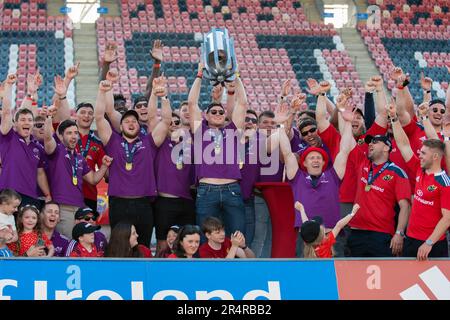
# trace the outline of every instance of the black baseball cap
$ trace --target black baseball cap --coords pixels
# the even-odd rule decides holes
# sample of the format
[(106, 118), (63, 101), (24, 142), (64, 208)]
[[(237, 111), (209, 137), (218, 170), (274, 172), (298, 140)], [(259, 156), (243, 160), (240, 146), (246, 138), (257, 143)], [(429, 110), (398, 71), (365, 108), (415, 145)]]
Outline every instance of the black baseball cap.
[(100, 229), (102, 227), (98, 226), (95, 226), (91, 224), (85, 222), (81, 222), (77, 224), (76, 224), (73, 229), (72, 232), (72, 238), (77, 241), (79, 240), (77, 239), (85, 234), (87, 234), (92, 233)]
[(148, 99), (144, 96), (140, 96), (138, 97), (134, 100), (133, 109), (135, 109), (136, 105), (139, 104), (145, 103), (146, 106), (148, 103)]
[(435, 104), (442, 104), (445, 108), (445, 102), (443, 100), (439, 99), (435, 99), (429, 102), (429, 106), (431, 106)]
[(373, 141), (376, 142), (376, 141), (380, 141), (389, 146), (389, 151), (393, 150), (392, 149), (392, 143), (389, 137), (385, 135), (376, 135), (374, 136), (370, 135), (366, 135), (365, 140), (366, 143), (369, 144)]
[(120, 123), (122, 123), (125, 118), (130, 116), (134, 116), (138, 122), (139, 120), (139, 116), (137, 112), (135, 110), (131, 109), (132, 110), (126, 110), (128, 111), (124, 112), (121, 118)]
[(94, 109), (94, 108), (92, 104), (87, 102), (82, 102), (78, 104), (76, 108), (76, 112), (80, 109), (84, 107), (87, 107), (92, 109), (93, 111)]
[(359, 113), (363, 118), (365, 118), (364, 115), (364, 114), (361, 108), (356, 107), (351, 111)]
[(96, 217), (98, 216), (98, 212), (97, 214), (89, 207), (80, 207), (75, 213), (74, 218), (78, 220), (81, 219), (87, 215), (91, 213)]
[(305, 243), (312, 243), (316, 240), (320, 233), (320, 228), (322, 223), (322, 219), (321, 217), (319, 221), (312, 219), (307, 221), (303, 223), (300, 229), (300, 234), (302, 238)]

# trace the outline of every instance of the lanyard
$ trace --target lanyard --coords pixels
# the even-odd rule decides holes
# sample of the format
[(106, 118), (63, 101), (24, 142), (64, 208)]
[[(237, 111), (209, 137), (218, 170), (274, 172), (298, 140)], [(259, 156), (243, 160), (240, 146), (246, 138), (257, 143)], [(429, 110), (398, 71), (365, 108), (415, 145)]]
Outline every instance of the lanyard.
[(372, 185), (375, 180), (383, 173), (390, 164), (391, 162), (389, 161), (388, 160), (373, 178), (373, 167), (371, 164), (370, 170), (368, 176), (368, 185)]
[(209, 130), (210, 135), (213, 139), (215, 149), (216, 153), (221, 150), (221, 147), (223, 136), (222, 132), (219, 129), (217, 134), (213, 129), (212, 129)]
[[(75, 150), (73, 153), (73, 163), (71, 164), (72, 170), (72, 182), (75, 187), (78, 183), (77, 174), (78, 166), (77, 155)], [(69, 154), (70, 156), (70, 153)]]
[(126, 158), (127, 163), (132, 163), (133, 161), (134, 156), (137, 150), (137, 143), (135, 143), (130, 152), (129, 149), (128, 142), (126, 141), (124, 141), (124, 144), (123, 144), (125, 152)]
[(90, 144), (92, 140), (92, 138), (94, 134), (92, 130), (90, 130), (90, 131), (87, 138), (86, 146), (84, 149), (82, 146), (82, 141), (81, 137), (78, 141), (78, 144), (79, 150), (81, 154), (84, 158), (86, 158), (89, 150)]

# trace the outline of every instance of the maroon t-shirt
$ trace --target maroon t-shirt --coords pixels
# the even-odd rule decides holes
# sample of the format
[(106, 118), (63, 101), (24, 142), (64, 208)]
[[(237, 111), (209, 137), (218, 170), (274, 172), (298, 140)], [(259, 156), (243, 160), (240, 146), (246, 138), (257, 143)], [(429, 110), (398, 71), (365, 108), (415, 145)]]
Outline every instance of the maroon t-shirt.
[(231, 247), (232, 246), (231, 241), (228, 237), (226, 237), (219, 250), (216, 250), (211, 247), (208, 243), (204, 243), (204, 244), (200, 246), (199, 251), (200, 257), (203, 258), (226, 258)]

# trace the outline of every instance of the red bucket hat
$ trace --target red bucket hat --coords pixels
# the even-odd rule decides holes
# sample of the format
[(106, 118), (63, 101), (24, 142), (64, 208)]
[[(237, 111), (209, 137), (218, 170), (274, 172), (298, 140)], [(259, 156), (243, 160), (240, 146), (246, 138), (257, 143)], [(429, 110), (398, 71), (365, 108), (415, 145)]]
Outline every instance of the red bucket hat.
[(308, 147), (301, 155), (299, 159), (299, 165), (300, 169), (306, 171), (306, 168), (303, 163), (308, 155), (309, 154), (312, 152), (317, 152), (321, 154), (324, 161), (324, 163), (323, 170), (327, 168), (328, 167), (329, 157), (327, 153), (323, 148), (313, 147)]

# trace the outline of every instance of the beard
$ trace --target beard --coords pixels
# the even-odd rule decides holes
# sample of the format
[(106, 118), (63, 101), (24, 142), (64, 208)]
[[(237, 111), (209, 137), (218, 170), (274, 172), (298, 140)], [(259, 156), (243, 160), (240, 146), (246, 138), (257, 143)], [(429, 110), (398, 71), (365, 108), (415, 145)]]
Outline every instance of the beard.
[(139, 131), (138, 131), (134, 134), (132, 134), (128, 133), (124, 131), (122, 132), (124, 136), (130, 139), (134, 139), (135, 138), (139, 135)]

